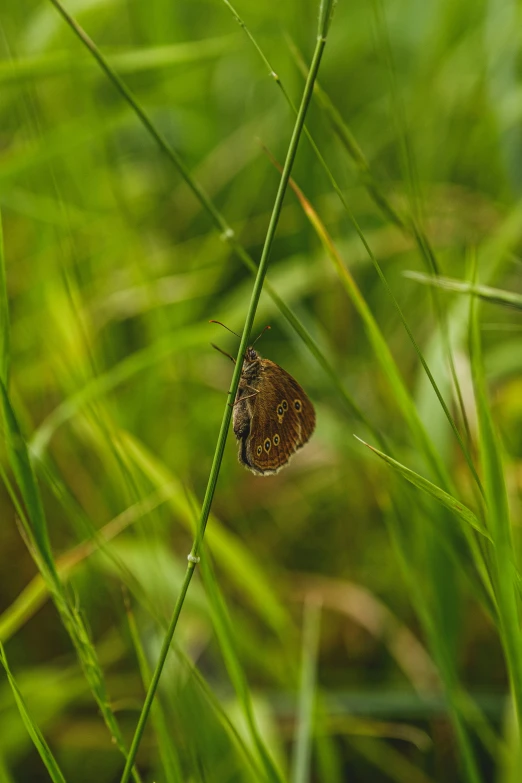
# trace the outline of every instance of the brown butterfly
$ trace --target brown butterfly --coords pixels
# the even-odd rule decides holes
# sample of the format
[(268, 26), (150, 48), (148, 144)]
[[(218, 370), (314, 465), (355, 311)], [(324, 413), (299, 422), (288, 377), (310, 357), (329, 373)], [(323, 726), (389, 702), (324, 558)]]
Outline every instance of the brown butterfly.
[(240, 462), (257, 475), (270, 475), (276, 473), (289, 462), (294, 453), (308, 441), (315, 428), (315, 410), (306, 393), (293, 377), (277, 364), (261, 357), (252, 345), (246, 350), (238, 389), (233, 409), (233, 428), (238, 444), (238, 457)]

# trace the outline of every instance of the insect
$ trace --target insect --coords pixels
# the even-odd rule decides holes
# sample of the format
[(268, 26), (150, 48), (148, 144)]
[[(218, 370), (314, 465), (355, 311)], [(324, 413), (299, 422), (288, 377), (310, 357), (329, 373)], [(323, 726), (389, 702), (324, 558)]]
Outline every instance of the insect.
[(233, 430), (238, 443), (238, 456), (240, 463), (257, 475), (273, 475), (287, 465), (291, 458), (310, 438), (314, 430), (316, 418), (314, 407), (303, 389), (292, 376), (277, 364), (260, 356), (253, 346), (261, 334), (246, 351), (236, 398), (233, 407)]

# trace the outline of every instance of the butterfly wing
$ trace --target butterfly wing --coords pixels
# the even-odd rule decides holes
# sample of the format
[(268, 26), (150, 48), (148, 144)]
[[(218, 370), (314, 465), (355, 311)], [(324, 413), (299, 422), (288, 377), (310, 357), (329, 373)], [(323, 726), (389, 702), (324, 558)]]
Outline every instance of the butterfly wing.
[(271, 361), (263, 359), (255, 386), (259, 392), (242, 404), (249, 405), (251, 414), (249, 433), (240, 444), (239, 459), (256, 474), (265, 475), (276, 473), (286, 465), (295, 452), (309, 440), (315, 427), (315, 409), (303, 389), (291, 375)]

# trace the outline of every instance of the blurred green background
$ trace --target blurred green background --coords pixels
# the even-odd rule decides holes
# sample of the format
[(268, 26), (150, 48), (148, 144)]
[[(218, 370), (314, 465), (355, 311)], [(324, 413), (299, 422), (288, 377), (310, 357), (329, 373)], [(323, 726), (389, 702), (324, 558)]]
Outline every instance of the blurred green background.
[[(149, 677), (179, 590), (219, 431), (232, 365), (209, 344), (236, 353), (237, 339), (208, 321), (214, 318), (241, 332), (254, 279), (234, 241), (258, 262), (280, 176), (263, 147), (283, 162), (295, 117), (258, 52), (222, 0), (68, 0), (67, 5), (235, 234), (226, 236), (51, 2), (3, 0), (0, 18), (0, 194), (10, 326), (10, 398), (29, 446), (65, 595), (88, 633), (105, 681), (107, 704), (129, 746)], [(439, 485), (430, 447), (454, 484), (445, 488), (481, 516), (481, 505), (472, 475), (393, 304), (312, 145), (303, 135), (292, 175), (317, 217), (314, 225), (294, 192), (288, 190), (271, 256), (268, 281), (313, 338), (336, 381), (321, 366), (267, 294), (261, 297), (254, 332), (269, 324), (258, 350), (297, 377), (317, 408), (317, 432), (291, 465), (275, 477), (258, 478), (238, 465), (234, 437), (229, 435), (207, 535), (213, 570), (191, 584), (160, 689), (161, 708), (149, 723), (137, 758), (143, 781), (263, 781), (262, 748), (268, 749), (284, 781), (518, 781), (521, 768), (500, 624), (481, 586), (477, 556), (458, 518), (404, 480), (354, 438), (354, 433)], [(515, 2), (340, 2), (334, 17), (307, 126), (382, 269), (477, 465), (479, 448), (468, 342), (469, 297), (421, 285), (404, 271), (429, 272), (430, 247), (441, 275), (466, 280), (475, 247), (480, 283), (522, 294), (520, 247), (522, 199), (521, 9)], [(124, 760), (103, 720), (63, 620), (52, 601), (31, 555), (7, 489), (0, 487), (0, 635), (12, 674), (67, 781), (119, 781)], [(479, 313), (491, 413), (500, 433), (515, 550), (520, 536), (522, 473), (522, 321), (519, 310), (486, 300)], [(237, 11), (295, 104), (305, 85), (299, 57), (309, 64), (316, 35), (318, 5), (310, 0), (237, 4)], [(7, 678), (0, 676), (0, 783), (50, 779), (20, 716)], [(386, 342), (412, 407), (408, 411), (324, 243), (329, 236)], [(468, 440), (448, 368), (448, 339), (469, 424)], [(0, 457), (8, 482), (15, 479), (2, 437)], [(367, 423), (357, 416), (339, 388), (349, 393)], [(419, 445), (419, 426), (431, 447)]]

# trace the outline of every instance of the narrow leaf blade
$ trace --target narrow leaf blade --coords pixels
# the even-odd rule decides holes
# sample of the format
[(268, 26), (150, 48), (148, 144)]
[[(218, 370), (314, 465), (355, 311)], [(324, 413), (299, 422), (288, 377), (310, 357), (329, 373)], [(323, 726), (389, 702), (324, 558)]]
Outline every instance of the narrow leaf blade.
[(354, 436), (362, 443), (396, 470), (408, 481), (419, 489), (430, 495), (436, 500), (450, 510), (484, 536), (491, 541), (491, 536), (483, 524), (472, 511), (454, 497), (414, 471), (359, 438)]

